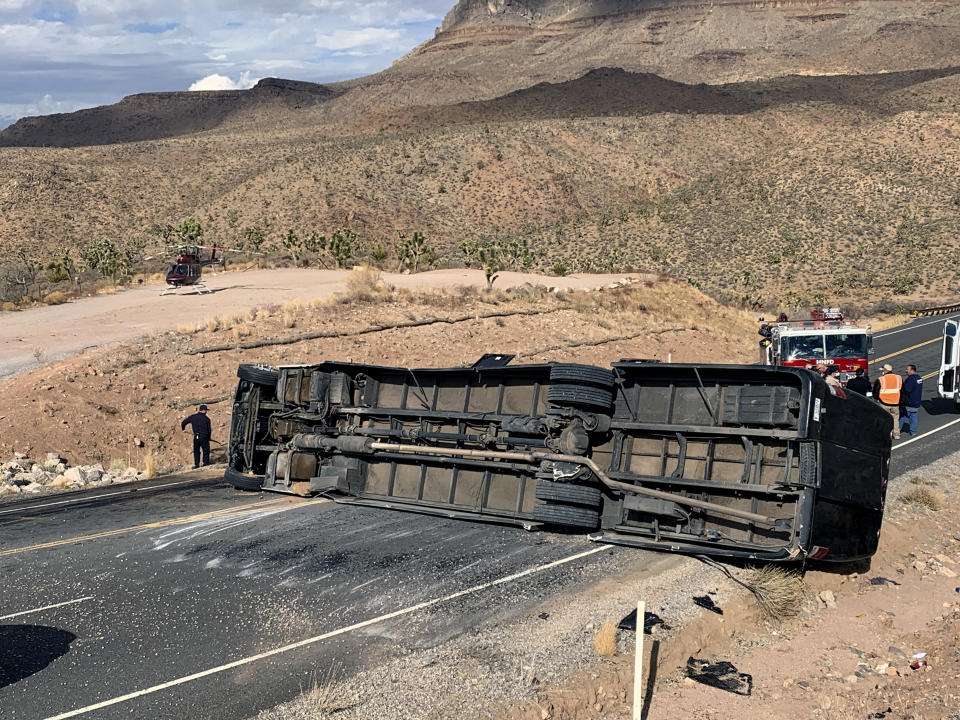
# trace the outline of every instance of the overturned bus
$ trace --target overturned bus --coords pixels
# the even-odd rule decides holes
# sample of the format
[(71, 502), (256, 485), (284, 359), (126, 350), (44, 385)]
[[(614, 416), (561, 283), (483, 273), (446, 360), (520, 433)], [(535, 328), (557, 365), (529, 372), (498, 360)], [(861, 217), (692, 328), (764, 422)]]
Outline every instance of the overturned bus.
[(775, 561), (810, 559), (844, 561), (869, 557), (875, 552), (882, 520), (891, 448), (889, 414), (862, 396), (829, 386), (808, 370), (785, 367), (663, 364), (622, 360), (610, 368), (560, 363), (509, 366), (510, 356), (488, 356), (469, 368), (417, 369), (334, 362), (278, 367), (240, 365), (232, 413), (226, 479), (238, 489), (276, 491), (303, 495), (334, 494), (364, 505), (483, 521), (584, 532), (596, 541), (678, 552)]

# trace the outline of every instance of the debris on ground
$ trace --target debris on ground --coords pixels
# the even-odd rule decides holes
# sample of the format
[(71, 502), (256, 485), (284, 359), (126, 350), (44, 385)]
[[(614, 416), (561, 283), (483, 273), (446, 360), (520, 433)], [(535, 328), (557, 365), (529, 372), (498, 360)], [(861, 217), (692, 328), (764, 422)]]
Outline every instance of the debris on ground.
[(740, 695), (751, 696), (753, 682), (750, 674), (742, 673), (731, 663), (727, 661), (712, 662), (708, 660), (698, 659), (691, 656), (687, 659), (686, 672), (687, 677), (696, 682)]
[(722, 615), (723, 611), (707, 594), (702, 596), (697, 596), (693, 597), (694, 604), (700, 607), (717, 614)]

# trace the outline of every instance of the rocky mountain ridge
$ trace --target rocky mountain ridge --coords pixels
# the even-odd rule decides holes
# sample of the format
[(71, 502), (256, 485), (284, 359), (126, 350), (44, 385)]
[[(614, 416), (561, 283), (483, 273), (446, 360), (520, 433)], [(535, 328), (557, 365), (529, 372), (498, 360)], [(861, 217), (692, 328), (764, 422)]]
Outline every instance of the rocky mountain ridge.
[(232, 119), (267, 114), (273, 121), (298, 110), (314, 106), (336, 96), (338, 92), (330, 87), (313, 83), (266, 77), (249, 90), (143, 93), (125, 97), (119, 103), (66, 113), (23, 118), (0, 133), (0, 146), (29, 146), (70, 147), (140, 141), (202, 132), (229, 124)]
[(258, 130), (291, 124), (350, 126), (359, 114), (494, 99), (544, 82), (559, 83), (579, 78), (598, 68), (613, 67), (690, 84), (719, 84), (796, 75), (856, 75), (960, 66), (960, 1), (950, 0), (916, 3), (899, 0), (807, 0), (710, 2), (602, 0), (461, 0), (449, 11), (436, 35), (383, 72), (330, 86), (268, 77), (251, 90), (157, 93), (130, 96), (116, 104), (72, 113), (22, 119), (0, 133), (0, 146), (81, 146), (177, 137), (256, 121)]

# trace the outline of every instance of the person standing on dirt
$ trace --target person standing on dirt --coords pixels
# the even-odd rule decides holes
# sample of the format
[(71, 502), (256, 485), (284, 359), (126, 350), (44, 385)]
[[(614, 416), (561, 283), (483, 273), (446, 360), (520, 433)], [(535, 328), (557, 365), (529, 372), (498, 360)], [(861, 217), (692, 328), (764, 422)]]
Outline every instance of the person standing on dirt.
[(878, 402), (892, 417), (892, 436), (895, 440), (900, 438), (900, 401), (903, 384), (902, 378), (894, 373), (891, 364), (883, 364), (882, 373), (875, 382), (873, 388), (874, 397)]
[(915, 437), (918, 429), (918, 413), (921, 406), (922, 396), (922, 379), (917, 373), (916, 365), (911, 364), (906, 366), (906, 377), (903, 383), (902, 401), (904, 412), (900, 419), (900, 429), (901, 433), (906, 425), (911, 436)]
[(202, 450), (202, 465), (207, 467), (210, 463), (209, 459), (210, 451), (211, 425), (210, 419), (206, 415), (208, 408), (205, 404), (201, 404), (197, 412), (184, 419), (181, 424), (181, 429), (185, 431), (187, 424), (191, 425), (193, 436), (193, 469), (200, 467), (201, 454)]

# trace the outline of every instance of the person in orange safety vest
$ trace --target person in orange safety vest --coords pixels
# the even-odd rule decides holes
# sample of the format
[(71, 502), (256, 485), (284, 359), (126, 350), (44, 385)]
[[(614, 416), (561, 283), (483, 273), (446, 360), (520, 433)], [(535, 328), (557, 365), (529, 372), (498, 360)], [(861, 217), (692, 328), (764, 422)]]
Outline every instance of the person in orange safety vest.
[(893, 439), (900, 439), (900, 404), (903, 381), (901, 377), (893, 372), (891, 364), (883, 364), (882, 373), (875, 382), (873, 388), (873, 395), (880, 405), (890, 413), (893, 422), (892, 433)]

